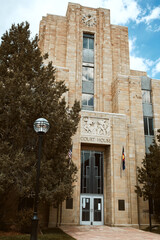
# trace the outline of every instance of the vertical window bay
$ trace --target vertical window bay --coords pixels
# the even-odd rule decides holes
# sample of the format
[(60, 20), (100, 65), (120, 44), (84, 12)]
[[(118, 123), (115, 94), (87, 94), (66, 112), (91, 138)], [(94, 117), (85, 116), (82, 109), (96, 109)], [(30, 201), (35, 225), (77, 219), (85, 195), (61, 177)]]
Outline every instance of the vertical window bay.
[(83, 57), (82, 62), (83, 60), (82, 69), (82, 109), (87, 110), (94, 110), (94, 35), (92, 34), (85, 34), (84, 32), (83, 37)]

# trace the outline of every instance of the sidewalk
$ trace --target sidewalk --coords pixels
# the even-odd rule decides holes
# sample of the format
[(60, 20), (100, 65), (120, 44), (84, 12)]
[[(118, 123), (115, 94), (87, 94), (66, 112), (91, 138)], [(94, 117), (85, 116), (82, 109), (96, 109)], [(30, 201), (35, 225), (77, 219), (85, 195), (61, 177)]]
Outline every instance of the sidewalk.
[(61, 229), (69, 235), (76, 239), (77, 240), (105, 240), (103, 239), (110, 240), (160, 240), (160, 235), (144, 231), (129, 227), (118, 227), (98, 226), (61, 226)]

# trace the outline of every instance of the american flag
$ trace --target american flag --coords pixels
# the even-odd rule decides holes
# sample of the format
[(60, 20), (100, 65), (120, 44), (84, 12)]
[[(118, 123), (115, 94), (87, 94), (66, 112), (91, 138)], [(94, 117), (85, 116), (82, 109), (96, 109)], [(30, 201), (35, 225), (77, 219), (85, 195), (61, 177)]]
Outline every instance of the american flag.
[(70, 149), (69, 148), (68, 156), (71, 160), (72, 156), (72, 145)]
[(122, 153), (122, 169), (125, 170), (125, 159), (124, 148), (123, 146)]

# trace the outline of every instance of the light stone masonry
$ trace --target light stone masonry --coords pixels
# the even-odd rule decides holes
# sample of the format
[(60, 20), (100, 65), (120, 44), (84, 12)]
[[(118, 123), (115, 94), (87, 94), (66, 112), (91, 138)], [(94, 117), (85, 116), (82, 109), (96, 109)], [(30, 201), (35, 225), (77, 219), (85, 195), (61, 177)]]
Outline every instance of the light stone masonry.
[[(82, 110), (80, 114), (81, 118), (77, 132), (73, 138), (73, 149), (72, 158), (78, 168), (77, 181), (75, 185), (73, 197), (73, 209), (66, 209), (66, 201), (62, 205), (62, 225), (97, 224), (115, 226), (131, 226), (138, 227), (139, 224), (143, 225), (148, 223), (148, 203), (138, 198), (135, 192), (135, 186), (137, 183), (137, 166), (141, 166), (141, 162), (145, 155), (145, 142), (143, 116), (143, 110), (141, 84), (141, 76), (147, 76), (146, 72), (130, 70), (128, 31), (127, 27), (119, 26), (110, 24), (110, 10), (101, 8), (92, 8), (86, 7), (73, 3), (69, 3), (66, 16), (48, 15), (42, 18), (40, 25), (39, 36), (40, 40), (39, 45), (43, 54), (48, 52), (49, 58), (46, 63), (51, 60), (56, 69), (55, 77), (57, 81), (64, 80), (69, 91), (65, 96), (67, 104), (71, 107), (76, 99), (82, 103), (82, 76), (83, 54), (83, 34), (92, 34), (94, 37), (94, 60), (93, 64), (94, 74), (94, 110)], [(95, 155), (101, 152), (103, 157), (103, 193), (99, 194), (87, 193), (81, 192), (82, 177), (81, 172), (82, 165), (81, 160), (83, 151), (90, 154), (93, 163)], [(153, 113), (155, 133), (160, 127), (160, 81), (151, 79)], [(96, 214), (91, 208), (88, 216), (85, 212), (88, 205), (94, 198), (99, 199), (97, 213)], [(56, 222), (56, 209), (51, 206), (49, 217), (49, 227), (53, 227)], [(125, 156), (125, 170), (122, 169), (122, 153), (123, 147)], [(83, 221), (84, 215), (86, 219), (89, 215), (91, 220)], [(90, 171), (88, 166), (85, 171)]]

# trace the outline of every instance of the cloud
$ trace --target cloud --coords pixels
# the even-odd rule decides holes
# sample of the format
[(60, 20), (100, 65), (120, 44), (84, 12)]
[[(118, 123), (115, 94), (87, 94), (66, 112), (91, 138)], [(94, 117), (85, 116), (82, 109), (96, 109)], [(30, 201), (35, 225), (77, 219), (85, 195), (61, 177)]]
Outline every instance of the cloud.
[[(54, 0), (45, 0), (45, 3), (44, 0), (34, 0), (32, 3), (32, 13), (30, 16), (29, 22), (31, 22), (31, 28), (32, 32), (36, 32), (38, 33), (39, 24), (42, 17), (47, 15), (48, 14), (58, 15), (65, 16), (66, 14), (67, 9), (69, 1), (67, 0), (58, 0), (60, 1)], [(102, 7), (102, 0), (91, 0), (93, 1), (87, 0), (73, 0), (69, 2), (76, 3), (77, 3), (83, 6), (89, 6), (95, 8)], [(29, 14), (28, 15), (29, 17)]]
[(146, 16), (141, 18), (140, 22), (144, 22), (148, 24), (152, 21), (155, 20), (160, 19), (160, 7), (155, 7), (150, 13), (150, 14)]
[(142, 9), (138, 3), (138, 1), (136, 0), (103, 0), (103, 7), (111, 10), (111, 23), (114, 24), (120, 24), (125, 25), (131, 21), (133, 21), (137, 24), (143, 22), (148, 25), (148, 28), (146, 29), (156, 32), (160, 31), (160, 27), (156, 25), (152, 26), (150, 25), (152, 21), (160, 19), (160, 8), (159, 6), (152, 9), (151, 10), (151, 5), (149, 5), (147, 4), (146, 8)]
[(114, 24), (125, 24), (131, 20), (136, 21), (138, 21), (137, 20), (139, 16), (142, 12), (142, 10), (138, 4), (136, 0), (104, 0), (103, 2), (103, 6), (111, 10), (111, 23)]
[(159, 32), (160, 30), (160, 26), (156, 24), (150, 24), (148, 25), (147, 26), (147, 30), (151, 31), (152, 32)]
[(153, 67), (152, 74), (154, 78), (156, 75), (156, 74), (160, 73), (160, 57), (156, 62), (154, 69)]
[(156, 75), (160, 73), (160, 58), (155, 61), (149, 60), (151, 59), (147, 59), (140, 57), (138, 57), (134, 55), (130, 55), (130, 67), (133, 71), (134, 70), (144, 71), (148, 73), (148, 75), (151, 75), (151, 77), (155, 77)]
[[(45, 4), (43, 0), (15, 0), (8, 0), (8, 2), (4, 1), (2, 2), (0, 12), (2, 19), (5, 19), (4, 24), (0, 23), (0, 32), (1, 34), (5, 32), (5, 30), (10, 28), (12, 23), (19, 23), (23, 21), (28, 21), (30, 24), (30, 28), (34, 36), (38, 32), (39, 28), (39, 23), (42, 18), (42, 16), (46, 16), (48, 14), (60, 15), (65, 16), (68, 4), (68, 0), (59, 0), (61, 1), (53, 0), (45, 0)], [(144, 15), (146, 13), (139, 5), (137, 0), (91, 0), (73, 0), (70, 2), (78, 3), (81, 5), (96, 8), (101, 7), (110, 9), (111, 17), (111, 24), (120, 24), (125, 25), (131, 21), (138, 23), (144, 21), (142, 22), (149, 23), (153, 19), (160, 18), (160, 7), (153, 9), (148, 16)], [(159, 32), (159, 26), (154, 30)]]
[[(12, 24), (15, 24), (27, 21), (30, 23), (31, 22), (30, 20), (36, 15), (36, 11), (33, 11), (32, 8), (32, 3), (31, 1), (23, 0), (19, 1), (19, 0), (15, 2), (14, 0), (10, 0), (6, 3), (4, 0), (4, 5), (0, 10), (1, 19), (5, 19), (5, 21), (1, 21), (0, 24), (0, 36), (7, 30), (9, 30)], [(37, 28), (38, 30), (38, 27)]]
[(160, 30), (160, 26), (155, 26), (154, 32), (159, 32)]
[(136, 37), (131, 38), (133, 39), (129, 39), (129, 47), (130, 55), (136, 47), (135, 43), (137, 39), (136, 38)]
[(131, 55), (130, 58), (130, 68), (134, 70), (144, 71), (146, 72), (150, 70), (150, 67), (152, 67), (154, 63), (152, 60), (143, 58), (142, 57), (138, 57)]
[(143, 57), (136, 56), (137, 49), (136, 40), (137, 40), (136, 37), (131, 38), (133, 39), (129, 39), (129, 43), (130, 57), (130, 68), (136, 70), (142, 71), (146, 71), (146, 72), (150, 70), (150, 69), (154, 64), (154, 62), (152, 60), (143, 58)]
[[(1, 21), (0, 23), (0, 35), (2, 35), (5, 31), (9, 29), (13, 23), (18, 24), (16, 23), (20, 23), (23, 21), (28, 21), (30, 24), (30, 29), (32, 33), (32, 35), (38, 34), (40, 21), (42, 18), (42, 16), (46, 16), (48, 14), (58, 15), (65, 16), (66, 14), (68, 4), (69, 0), (58, 0), (60, 1), (54, 0), (15, 0), (10, 0), (6, 1), (3, 1), (1, 5), (0, 11), (0, 15), (2, 19), (6, 19), (3, 22), (3, 26)], [(94, 8), (102, 7), (102, 0), (91, 0), (93, 1), (85, 0), (73, 0), (70, 2), (78, 3), (81, 5), (85, 6), (96, 7)]]

